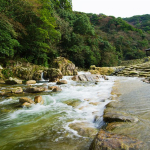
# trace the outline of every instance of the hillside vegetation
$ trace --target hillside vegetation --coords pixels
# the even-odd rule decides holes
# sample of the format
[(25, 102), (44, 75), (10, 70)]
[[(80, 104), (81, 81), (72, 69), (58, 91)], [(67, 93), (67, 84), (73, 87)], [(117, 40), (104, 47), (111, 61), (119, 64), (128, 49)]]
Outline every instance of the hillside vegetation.
[(142, 30), (147, 32), (150, 33), (150, 14), (146, 14), (144, 15), (138, 15), (131, 17), (127, 18), (123, 18), (123, 19), (133, 25), (137, 28), (142, 29)]
[(72, 5), (71, 0), (7, 0), (9, 1), (2, 0), (0, 4), (0, 59), (2, 64), (8, 59), (18, 59), (22, 58), (32, 63), (46, 66), (50, 66), (53, 59), (59, 56), (62, 56), (74, 62), (78, 67), (87, 68), (91, 65), (102, 66), (111, 66), (118, 65), (121, 60), (126, 60), (130, 59), (143, 58), (145, 55), (144, 49), (150, 47), (150, 34), (129, 24), (121, 18), (116, 18), (112, 16), (108, 16), (101, 14), (98, 15), (94, 14), (88, 14), (77, 12), (72, 12)]

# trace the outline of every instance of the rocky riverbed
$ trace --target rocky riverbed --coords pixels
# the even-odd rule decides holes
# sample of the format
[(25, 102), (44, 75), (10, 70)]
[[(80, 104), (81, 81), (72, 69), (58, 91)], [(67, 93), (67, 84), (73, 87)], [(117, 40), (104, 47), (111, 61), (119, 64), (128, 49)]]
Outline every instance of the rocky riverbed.
[(150, 102), (149, 89), (150, 89), (148, 84), (141, 82), (141, 79), (137, 78), (135, 78), (119, 77), (117, 83), (113, 89), (113, 93), (118, 93), (119, 97), (114, 98), (115, 101), (113, 101), (108, 104), (107, 104), (106, 108), (104, 112), (104, 119), (107, 124), (103, 131), (101, 129), (95, 138), (90, 148), (90, 150), (106, 149), (122, 149), (126, 150), (129, 149), (133, 149), (148, 150), (150, 146), (149, 133), (149, 129), (150, 117), (149, 119), (150, 111)]

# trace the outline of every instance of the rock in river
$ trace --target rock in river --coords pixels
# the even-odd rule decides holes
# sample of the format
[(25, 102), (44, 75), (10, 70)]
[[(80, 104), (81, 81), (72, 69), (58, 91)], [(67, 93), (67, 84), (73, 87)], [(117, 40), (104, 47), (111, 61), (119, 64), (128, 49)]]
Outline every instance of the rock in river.
[(30, 87), (26, 89), (25, 92), (30, 93), (38, 93), (42, 92), (46, 90), (44, 87)]
[(131, 116), (130, 116), (127, 114), (121, 112), (113, 111), (115, 110), (111, 108), (107, 108), (104, 112), (104, 116), (103, 117), (105, 122), (138, 122), (138, 118)]
[(143, 143), (142, 142), (132, 138), (125, 136), (112, 133), (107, 132), (101, 129), (93, 141), (91, 145), (89, 150), (135, 150), (140, 149), (142, 150), (142, 147)]
[(20, 103), (22, 104), (26, 102), (32, 104), (34, 104), (34, 101), (31, 99), (27, 97), (21, 97), (19, 100)]
[(43, 101), (42, 96), (37, 96), (34, 98), (34, 102), (37, 103), (44, 104), (44, 99)]
[(55, 84), (59, 85), (63, 84), (67, 84), (67, 81), (65, 80), (60, 80)]

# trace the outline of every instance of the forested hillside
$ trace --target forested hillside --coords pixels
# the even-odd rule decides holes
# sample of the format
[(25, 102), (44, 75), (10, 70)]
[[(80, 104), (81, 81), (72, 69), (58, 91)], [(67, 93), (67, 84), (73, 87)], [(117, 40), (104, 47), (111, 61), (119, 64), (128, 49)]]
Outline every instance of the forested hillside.
[(137, 28), (142, 29), (142, 30), (147, 32), (150, 33), (150, 14), (147, 14), (143, 15), (138, 15), (128, 18), (122, 18), (125, 20), (136, 27)]
[(118, 65), (120, 60), (129, 59), (141, 58), (145, 56), (144, 49), (150, 47), (150, 35), (146, 32), (136, 28), (120, 18), (116, 18), (112, 16), (107, 16), (102, 14), (98, 15), (92, 14), (88, 14), (77, 12), (72, 12), (72, 5), (71, 0), (7, 0), (9, 1), (2, 0), (0, 4), (0, 57), (1, 63), (8, 59), (18, 59), (23, 58), (28, 61), (36, 64), (40, 64), (46, 66), (50, 66), (52, 60), (58, 56), (62, 56), (67, 58), (75, 63), (79, 67), (87, 68), (91, 65), (104, 66), (109, 66)]

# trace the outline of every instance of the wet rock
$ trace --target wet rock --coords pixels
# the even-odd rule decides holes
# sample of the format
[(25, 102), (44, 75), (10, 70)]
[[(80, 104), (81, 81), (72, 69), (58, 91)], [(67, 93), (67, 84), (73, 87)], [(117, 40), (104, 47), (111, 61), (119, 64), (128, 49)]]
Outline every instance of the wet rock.
[(34, 104), (34, 101), (31, 99), (27, 97), (22, 97), (19, 99), (19, 103), (24, 104), (22, 103), (28, 102), (26, 103)]
[(113, 122), (138, 122), (138, 118), (130, 116), (127, 114), (121, 112), (113, 111), (115, 110), (110, 108), (111, 109), (106, 108), (108, 109), (105, 109), (103, 117), (105, 122), (110, 122), (108, 123)]
[(125, 122), (111, 122), (113, 123), (108, 123), (106, 129), (107, 131), (111, 131), (117, 128), (119, 128), (123, 126), (124, 124), (125, 126)]
[(44, 99), (43, 101), (42, 96), (37, 96), (34, 98), (34, 102), (37, 103), (44, 104)]
[(136, 140), (136, 139), (121, 135), (110, 133), (103, 130), (100, 130), (98, 134), (97, 134), (90, 147), (89, 150), (128, 150), (132, 149), (133, 150), (140, 149), (142, 150), (143, 144), (141, 141)]
[(54, 68), (50, 68), (50, 69), (44, 71), (44, 72), (43, 76), (45, 80), (49, 79), (49, 82), (55, 82), (60, 80), (58, 79), (62, 79), (63, 75), (62, 77), (62, 72), (58, 69)]
[(75, 122), (77, 123), (73, 123), (69, 125), (70, 128), (77, 131), (79, 135), (83, 136), (88, 137), (94, 138), (98, 131), (98, 129), (97, 129), (90, 124), (91, 123), (83, 122)]
[(59, 85), (63, 84), (67, 84), (67, 81), (65, 80), (59, 80), (59, 82), (58, 80), (56, 84)]
[(61, 92), (62, 90), (60, 87), (56, 86), (51, 90), (54, 92)]
[(30, 80), (26, 81), (26, 84), (36, 84), (36, 81), (34, 80)]
[(18, 94), (23, 93), (23, 89), (21, 87), (18, 87), (11, 89), (11, 93), (13, 93)]
[(18, 80), (20, 79), (10, 77), (9, 79), (4, 82), (9, 85), (22, 84), (22, 80)]
[(31, 103), (25, 102), (20, 106), (25, 107), (31, 107)]
[(46, 90), (44, 87), (30, 87), (26, 89), (25, 92), (30, 93), (38, 93), (42, 92)]

